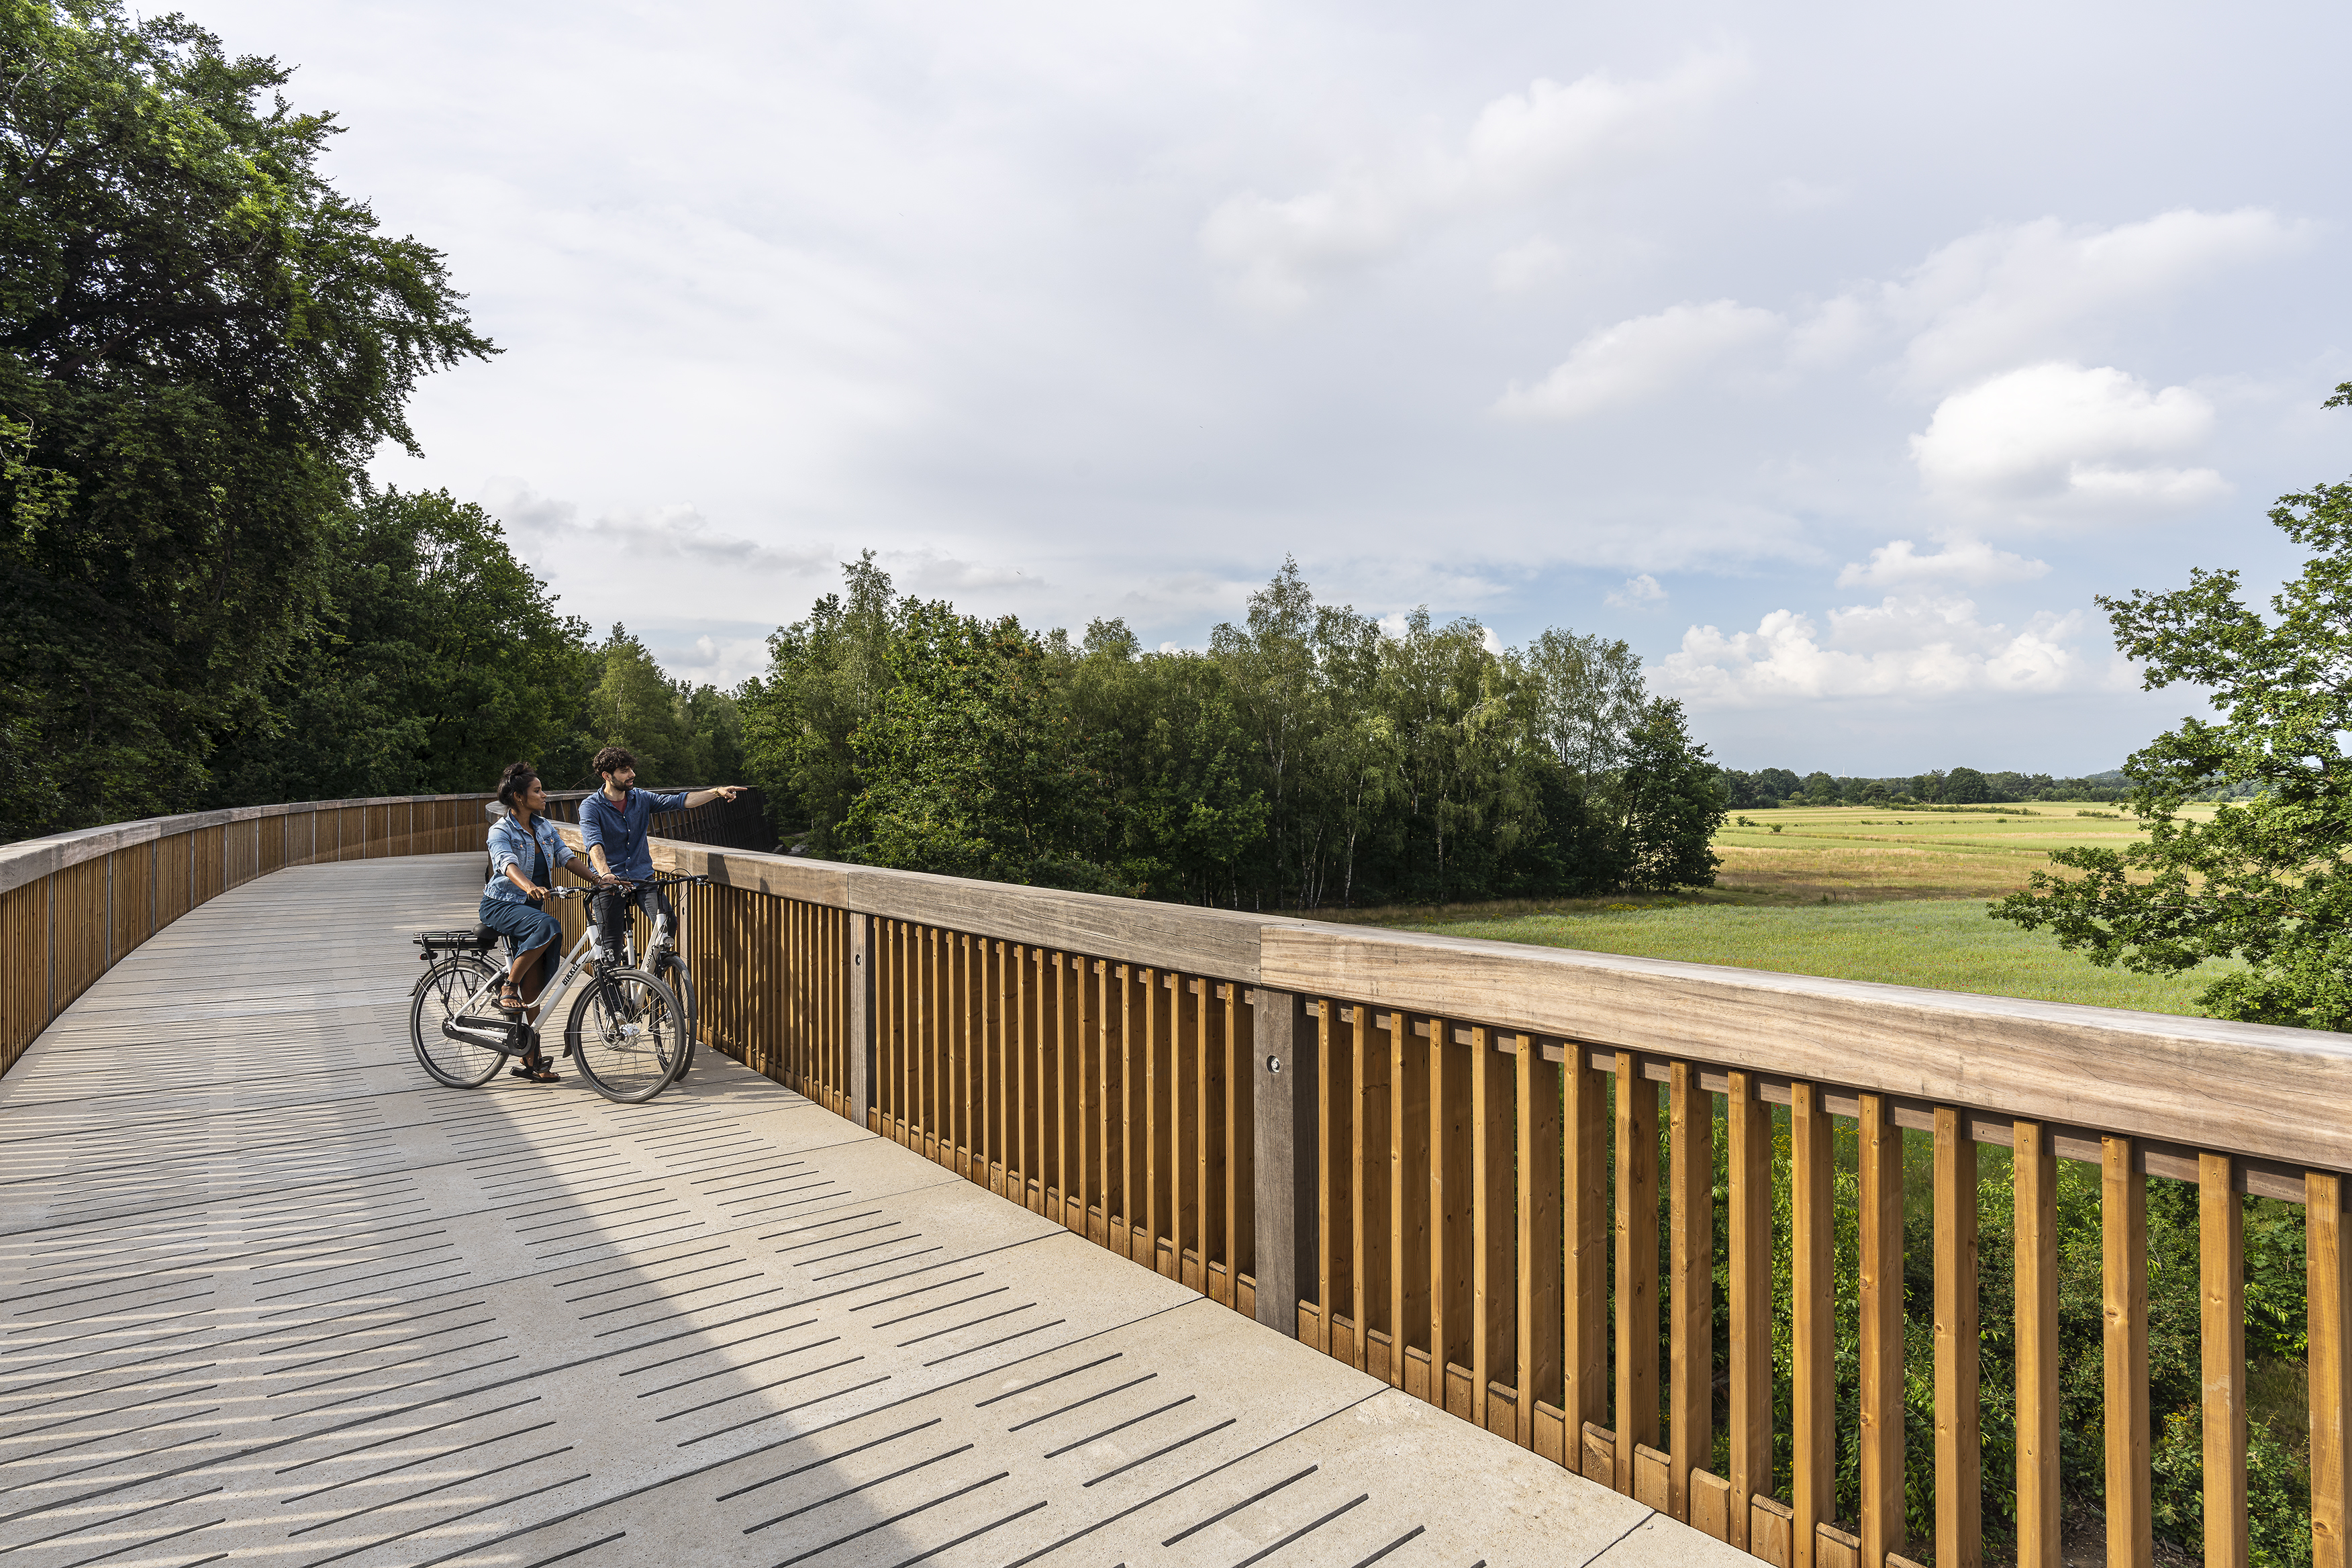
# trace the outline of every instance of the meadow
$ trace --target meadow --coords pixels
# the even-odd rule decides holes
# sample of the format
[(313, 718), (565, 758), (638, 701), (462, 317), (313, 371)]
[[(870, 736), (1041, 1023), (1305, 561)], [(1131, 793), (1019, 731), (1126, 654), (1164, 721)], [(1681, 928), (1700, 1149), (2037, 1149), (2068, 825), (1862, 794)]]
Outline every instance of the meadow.
[(2124, 846), (2141, 836), (2135, 821), (2116, 805), (2036, 802), (2025, 806), (1950, 813), (1847, 807), (1790, 808), (1735, 814), (1713, 842), (1721, 861), (1717, 888), (1671, 896), (1370, 910), (1323, 917), (1600, 952), (2193, 1016), (2195, 995), (2224, 968), (2211, 963), (2179, 976), (2149, 976), (2095, 967), (2051, 939), (1987, 917), (1990, 900), (2024, 887), (2032, 871), (2051, 868), (2050, 850), (2077, 845)]

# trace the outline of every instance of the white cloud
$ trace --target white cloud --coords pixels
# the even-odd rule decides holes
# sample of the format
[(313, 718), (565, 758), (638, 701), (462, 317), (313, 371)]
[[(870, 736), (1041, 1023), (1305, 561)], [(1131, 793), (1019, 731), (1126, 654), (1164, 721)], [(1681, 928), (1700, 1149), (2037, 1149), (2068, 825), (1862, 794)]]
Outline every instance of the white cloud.
[(1667, 591), (1650, 574), (1643, 574), (1628, 579), (1621, 589), (1609, 592), (1604, 601), (1612, 606), (1628, 609), (1658, 609), (1664, 606), (1669, 596)]
[(2117, 320), (2156, 306), (2228, 270), (2291, 255), (2309, 241), (2310, 226), (2284, 221), (2267, 210), (2249, 208), (2222, 213), (2179, 210), (2111, 227), (2063, 225), (2054, 218), (1989, 226), (1937, 249), (1897, 282), (1866, 284), (1830, 302), (1799, 331), (1801, 348), (1816, 358), (1829, 357), (1879, 331), (1901, 336), (1904, 375), (1915, 386), (1932, 390), (2029, 360), (2099, 352)]
[(1785, 324), (1778, 314), (1722, 299), (1709, 303), (1675, 305), (1662, 312), (1621, 322), (1589, 335), (1546, 378), (1527, 388), (1514, 382), (1494, 406), (1496, 413), (1515, 418), (1569, 420), (1656, 396), (1780, 335)]
[(1724, 633), (1714, 626), (1694, 626), (1652, 674), (1660, 690), (1703, 707), (1749, 708), (1856, 699), (1927, 702), (1969, 693), (2023, 695), (2059, 692), (2114, 679), (2110, 667), (2089, 659), (2069, 643), (2083, 626), (2080, 613), (2036, 615), (2022, 630), (1980, 621), (1974, 603), (1963, 597), (1889, 596), (1879, 604), (1832, 610), (1826, 637), (1811, 616), (1783, 609), (1764, 616), (1754, 632)]
[(837, 556), (830, 546), (783, 550), (715, 531), (690, 503), (610, 512), (581, 523), (574, 503), (541, 495), (519, 481), (499, 479), (486, 486), (483, 505), (506, 525), (511, 536), (533, 552), (553, 550), (559, 553), (595, 543), (618, 552), (642, 568), (662, 561), (683, 562), (699, 568), (734, 574), (799, 575), (835, 570)]
[(1506, 295), (1526, 294), (1559, 276), (1565, 270), (1570, 253), (1556, 243), (1538, 235), (1496, 254), (1490, 269), (1491, 284), (1496, 292)]
[(1950, 583), (1975, 586), (2036, 580), (2051, 571), (2048, 563), (1998, 550), (1978, 540), (1963, 539), (1948, 542), (1935, 554), (1921, 554), (1912, 541), (1897, 539), (1873, 550), (1868, 564), (1848, 563), (1836, 579), (1836, 587), (1897, 588)]
[(2212, 468), (2186, 466), (2213, 433), (2214, 409), (2205, 397), (2185, 386), (2155, 390), (2119, 369), (2048, 363), (2009, 373), (1943, 399), (1925, 433), (1911, 437), (1911, 455), (1929, 492), (1965, 507), (2077, 508), (2126, 504), (2139, 507), (2192, 505), (2227, 493), (2229, 486)]
[(1349, 168), (1322, 188), (1280, 199), (1251, 190), (1229, 197), (1212, 210), (1198, 232), (1202, 254), (1225, 275), (1234, 295), (1245, 303), (1276, 313), (1305, 305), (1323, 279), (1395, 253), (1412, 239), (1465, 212), (1519, 199), (1560, 183), (1624, 168), (1671, 146), (1693, 131), (1707, 108), (1744, 72), (1738, 60), (1710, 55), (1655, 79), (1621, 83), (1600, 72), (1564, 86), (1538, 78), (1525, 93), (1507, 94), (1486, 103), (1458, 150), (1440, 149)]

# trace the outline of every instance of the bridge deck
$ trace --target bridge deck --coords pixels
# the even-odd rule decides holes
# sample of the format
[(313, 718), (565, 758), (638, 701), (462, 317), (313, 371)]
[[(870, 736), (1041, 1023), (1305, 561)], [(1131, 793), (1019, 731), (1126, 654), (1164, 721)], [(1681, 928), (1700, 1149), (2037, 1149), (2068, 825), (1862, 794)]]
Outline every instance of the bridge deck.
[(1614, 1493), (1581, 1480), (1110, 1255), (711, 1052), (687, 1083), (642, 1109), (610, 1106), (578, 1080), (451, 1092), (425, 1080), (405, 1039), (411, 931), (470, 917), (478, 854), (286, 869), (214, 900), (134, 952), (61, 1016), (0, 1086), (0, 1550), (34, 1568), (267, 1560), (298, 1568), (440, 1563), (1076, 1564), (1638, 1564), (1749, 1561)]

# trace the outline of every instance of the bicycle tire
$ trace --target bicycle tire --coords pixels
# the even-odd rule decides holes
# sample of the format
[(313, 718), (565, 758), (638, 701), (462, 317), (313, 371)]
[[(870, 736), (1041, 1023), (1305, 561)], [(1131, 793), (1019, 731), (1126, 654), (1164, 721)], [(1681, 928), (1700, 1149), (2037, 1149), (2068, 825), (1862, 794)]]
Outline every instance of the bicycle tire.
[(414, 990), (411, 1013), (412, 1042), (420, 1064), (435, 1080), (451, 1088), (478, 1088), (496, 1075), (509, 1053), (447, 1037), (441, 1025), (464, 1016), (493, 1016), (490, 1001), (504, 973), (499, 966), (473, 954), (457, 954), (442, 959), (430, 967)]
[(656, 973), (671, 990), (680, 1006), (683, 1024), (683, 1060), (672, 1082), (683, 1081), (690, 1072), (698, 1046), (698, 1011), (694, 980), (689, 967), (682, 956), (670, 952), (656, 965)]
[(649, 1100), (673, 1081), (685, 1061), (680, 1035), (682, 1014), (675, 994), (660, 979), (640, 969), (615, 967), (600, 968), (581, 981), (565, 1026), (565, 1047), (583, 1075), (598, 1092), (614, 1102), (633, 1104)]

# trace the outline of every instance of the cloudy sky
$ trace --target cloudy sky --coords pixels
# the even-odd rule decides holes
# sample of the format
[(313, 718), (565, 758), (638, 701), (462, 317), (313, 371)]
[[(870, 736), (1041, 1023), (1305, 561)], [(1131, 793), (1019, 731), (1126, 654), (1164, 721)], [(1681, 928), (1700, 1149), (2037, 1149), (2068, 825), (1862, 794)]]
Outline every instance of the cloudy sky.
[(761, 666), (763, 642), (871, 547), (903, 588), (1050, 627), (1119, 615), (1150, 643), (1195, 647), (1291, 553), (1321, 595), (1371, 612), (1476, 616), (1509, 643), (1555, 625), (1628, 638), (1728, 764), (1877, 773), (1953, 766), (2102, 769), (2197, 704), (2180, 690), (2147, 696), (2115, 656), (2094, 595), (2182, 583), (2192, 565), (2237, 566), (2267, 589), (2295, 560), (2263, 515), (2274, 496), (2352, 471), (2352, 416), (2317, 406), (2352, 372), (2342, 6), (2032, 4), (1581, 6), (1483, 4), (654, 4), (189, 0), (230, 47), (299, 65), (294, 99), (344, 119), (330, 173), (386, 224), (441, 247), (501, 358), (433, 379), (414, 408), (425, 458), (386, 454), (379, 476), (489, 505), (574, 614), (641, 630), (676, 672), (730, 683)]

